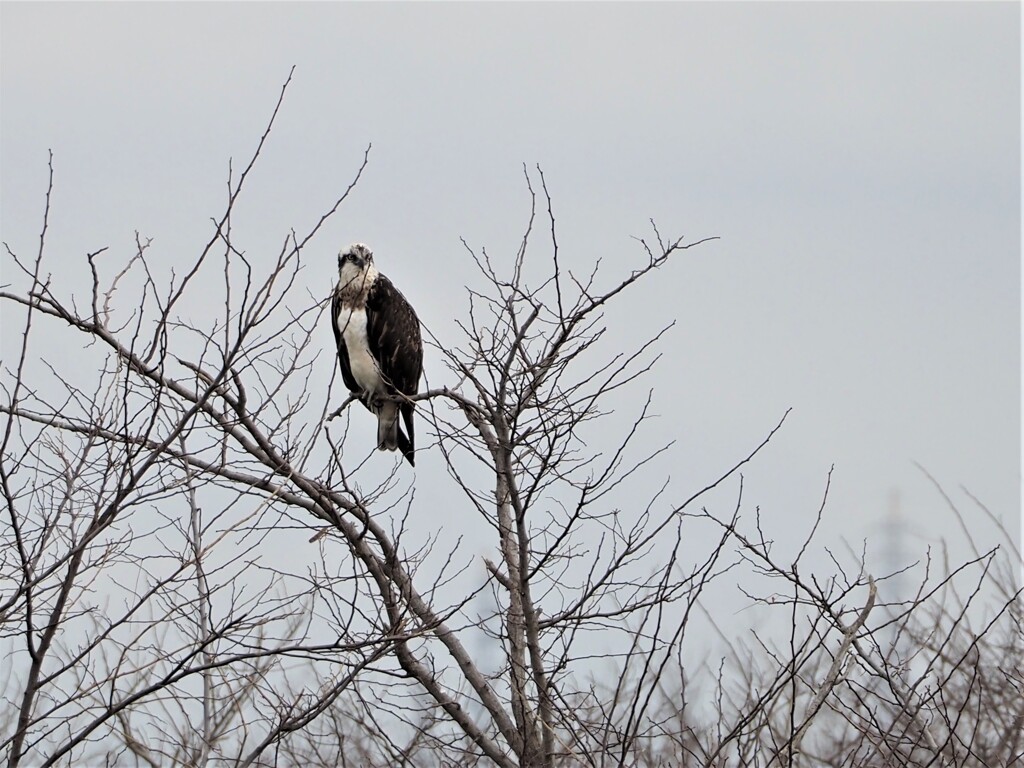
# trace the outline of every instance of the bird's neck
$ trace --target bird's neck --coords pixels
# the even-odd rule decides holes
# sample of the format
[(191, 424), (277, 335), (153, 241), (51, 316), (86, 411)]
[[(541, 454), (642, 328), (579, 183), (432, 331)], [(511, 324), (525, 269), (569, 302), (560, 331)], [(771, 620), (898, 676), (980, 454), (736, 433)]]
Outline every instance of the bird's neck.
[(373, 266), (369, 266), (367, 269), (350, 275), (343, 269), (340, 274), (336, 290), (343, 303), (359, 307), (365, 305), (369, 291), (379, 274)]

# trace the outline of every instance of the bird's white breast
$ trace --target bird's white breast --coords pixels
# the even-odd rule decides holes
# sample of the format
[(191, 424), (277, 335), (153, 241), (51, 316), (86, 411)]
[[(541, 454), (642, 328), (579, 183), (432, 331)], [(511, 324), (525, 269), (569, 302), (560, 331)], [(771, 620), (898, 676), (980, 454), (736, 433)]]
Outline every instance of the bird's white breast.
[(365, 310), (342, 308), (337, 317), (336, 322), (346, 345), (351, 372), (357, 384), (365, 391), (369, 393), (379, 392), (383, 393), (384, 389), (377, 365), (369, 351), (367, 335), (367, 319)]

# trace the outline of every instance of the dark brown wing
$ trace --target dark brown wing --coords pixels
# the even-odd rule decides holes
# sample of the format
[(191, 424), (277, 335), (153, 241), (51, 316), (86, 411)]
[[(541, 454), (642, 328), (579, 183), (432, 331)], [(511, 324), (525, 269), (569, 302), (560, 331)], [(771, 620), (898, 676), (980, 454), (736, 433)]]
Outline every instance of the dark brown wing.
[(341, 311), (341, 301), (339, 293), (335, 291), (332, 297), (332, 312), (331, 323), (336, 341), (338, 358), (343, 380), (351, 392), (358, 393), (360, 389), (353, 376), (350, 365), (347, 347), (338, 325), (338, 317)]
[(367, 298), (367, 333), (370, 352), (377, 362), (382, 376), (394, 391), (409, 395), (417, 394), (422, 370), (422, 346), (420, 326), (416, 313), (404, 297), (385, 276), (379, 275), (370, 288)]
[[(419, 321), (413, 308), (387, 277), (379, 274), (370, 289), (367, 298), (367, 333), (370, 352), (377, 362), (383, 379), (389, 386), (389, 393), (411, 395), (417, 394), (422, 370), (422, 341)], [(399, 406), (405, 425), (407, 437), (399, 429), (399, 447), (410, 464), (414, 463), (413, 403), (403, 402)]]

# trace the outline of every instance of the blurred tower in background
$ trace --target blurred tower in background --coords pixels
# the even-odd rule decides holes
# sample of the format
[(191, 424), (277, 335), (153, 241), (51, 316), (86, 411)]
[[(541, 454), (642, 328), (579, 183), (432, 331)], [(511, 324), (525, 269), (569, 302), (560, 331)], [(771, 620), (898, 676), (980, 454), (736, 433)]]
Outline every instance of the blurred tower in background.
[[(907, 599), (907, 576), (905, 572), (897, 573), (911, 564), (912, 558), (908, 549), (908, 527), (900, 506), (900, 492), (896, 487), (889, 491), (888, 508), (881, 525), (881, 534), (883, 541), (881, 551), (880, 576), (888, 576), (894, 574), (879, 586), (881, 601), (888, 603), (899, 603)], [(890, 647), (896, 645), (899, 638), (896, 629), (898, 623), (890, 625), (889, 632)], [(888, 610), (892, 616), (901, 612), (901, 605), (894, 605)]]

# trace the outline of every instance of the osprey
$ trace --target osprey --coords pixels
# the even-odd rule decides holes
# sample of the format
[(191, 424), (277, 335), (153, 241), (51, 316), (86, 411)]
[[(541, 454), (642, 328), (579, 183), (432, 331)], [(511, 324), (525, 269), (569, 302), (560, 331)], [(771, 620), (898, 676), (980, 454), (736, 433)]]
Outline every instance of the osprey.
[[(332, 297), (332, 319), (342, 377), (349, 390), (378, 418), (378, 450), (400, 450), (408, 462), (414, 466), (413, 402), (402, 398), (417, 394), (422, 368), (422, 342), (419, 322), (415, 311), (389, 279), (374, 267), (372, 251), (364, 244), (356, 242), (340, 252), (338, 258), (339, 280)], [(404, 433), (398, 420), (400, 412), (406, 428)]]

